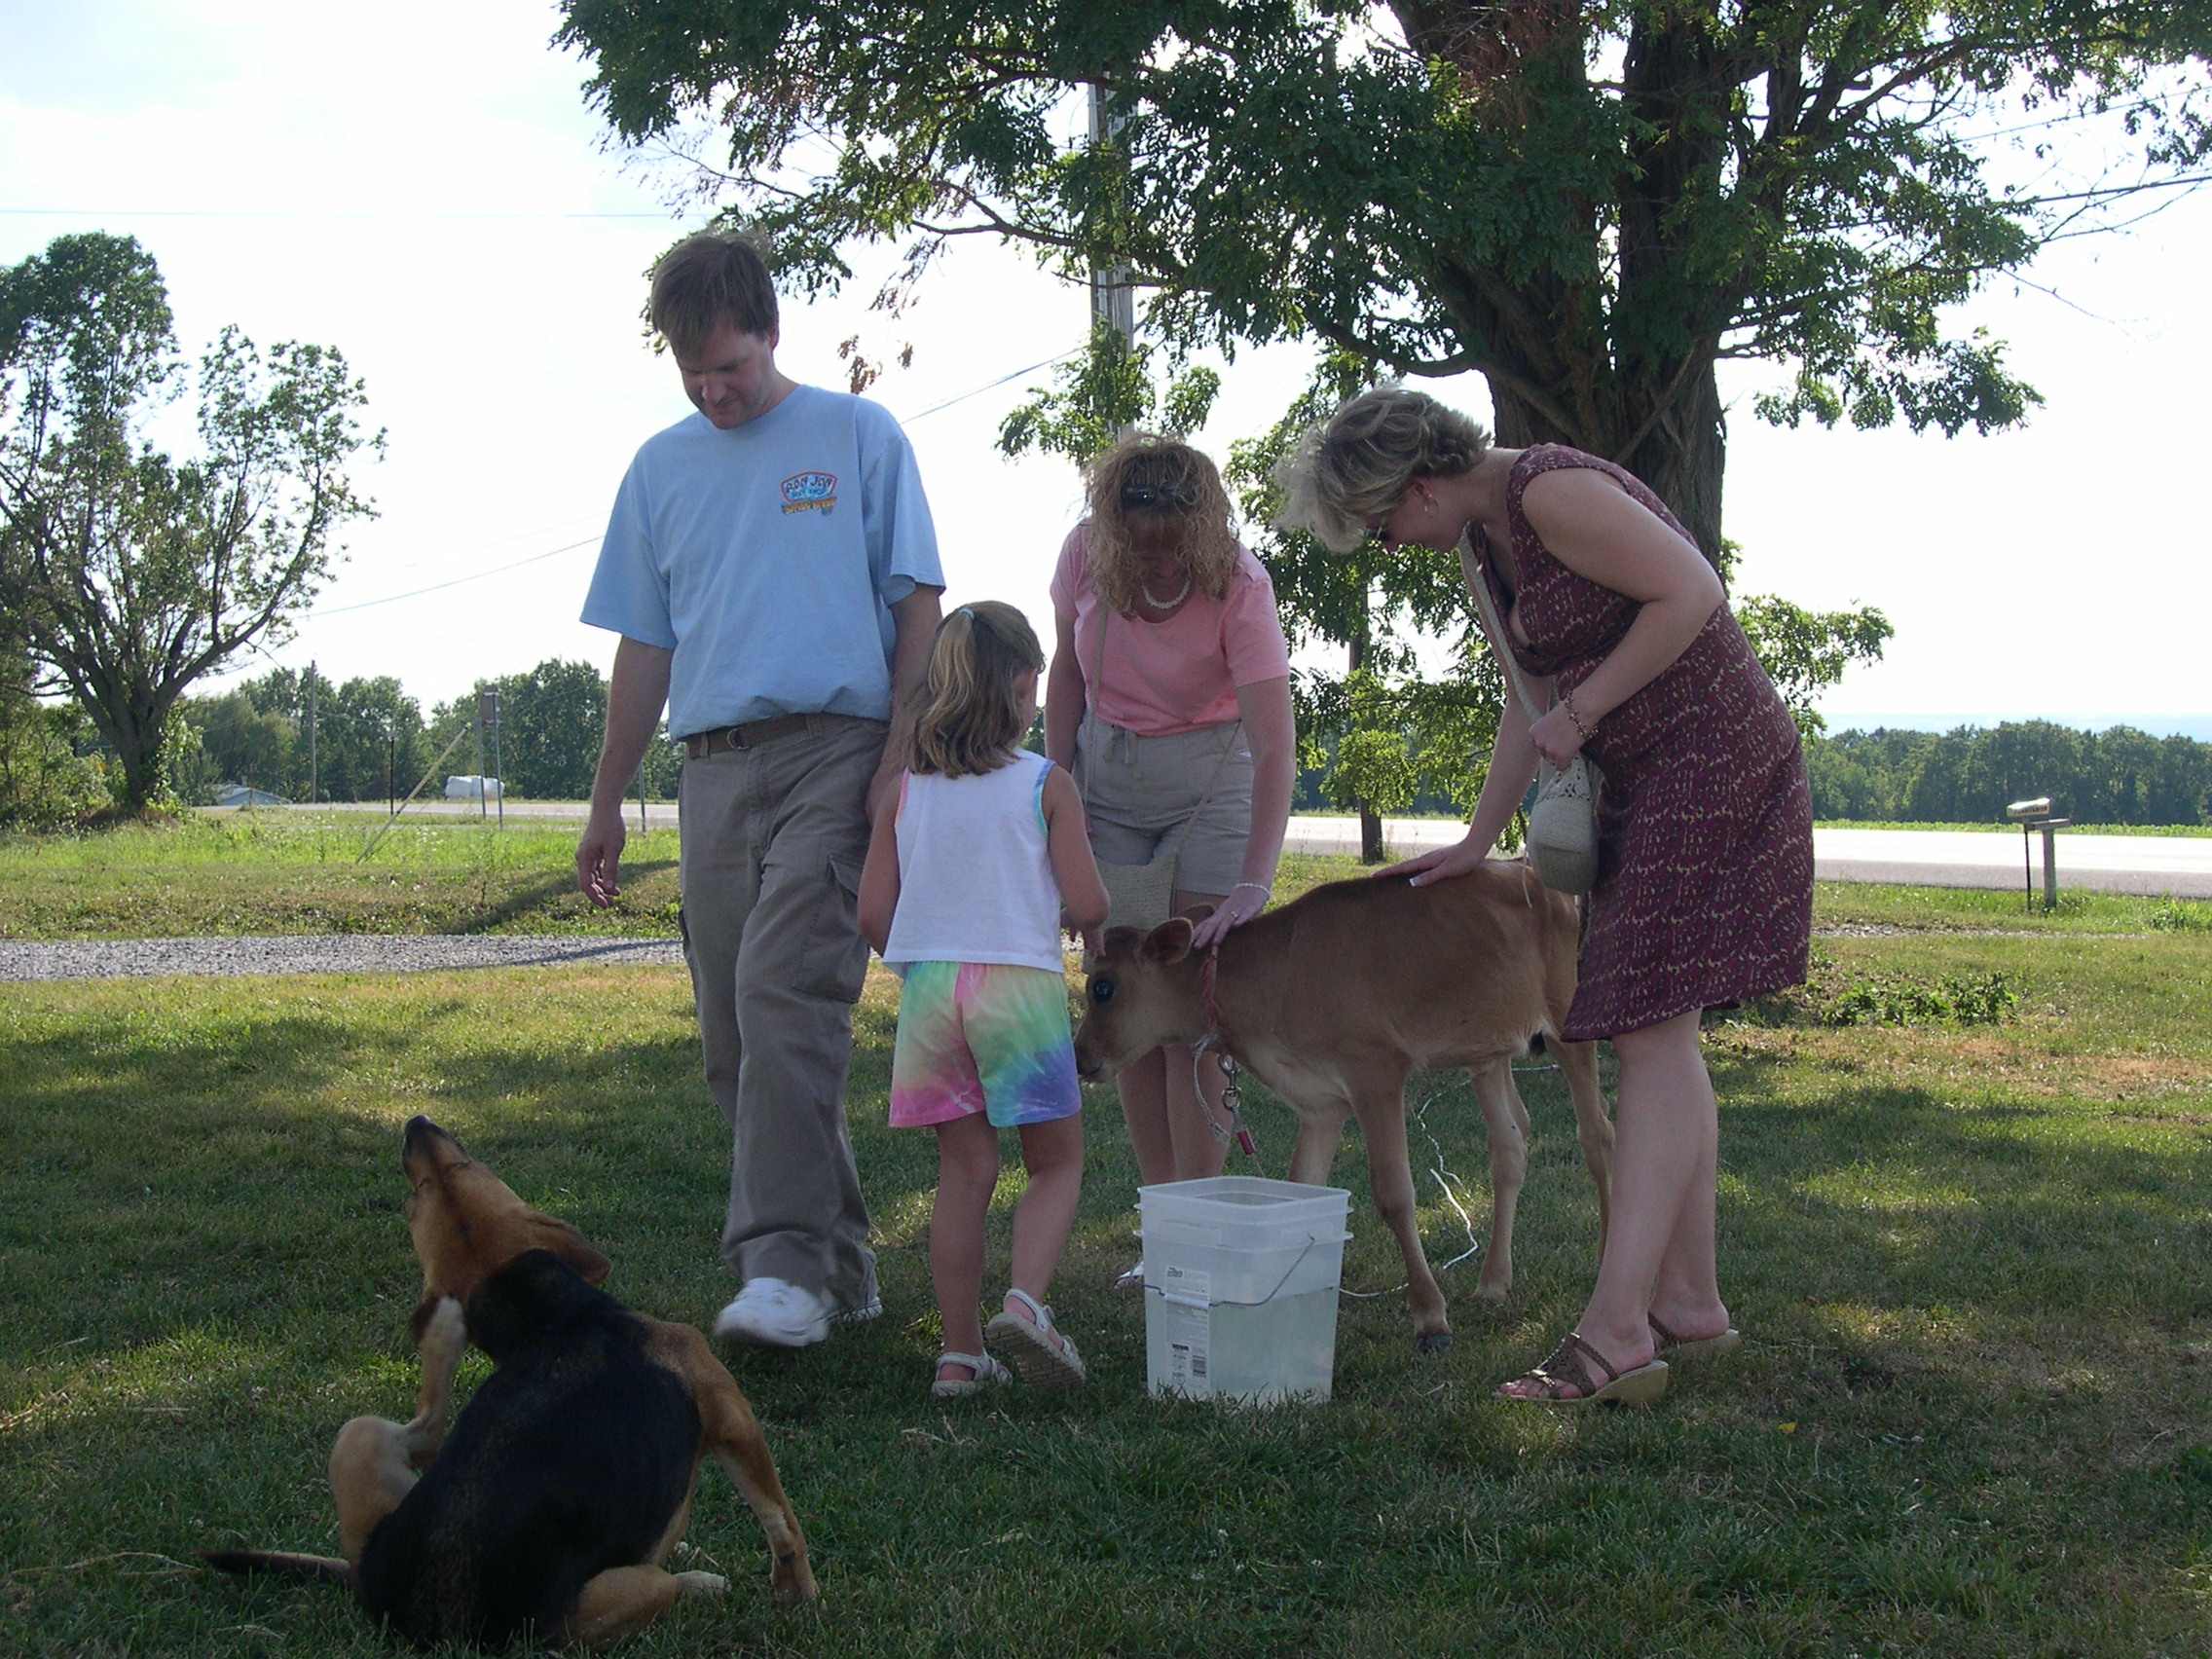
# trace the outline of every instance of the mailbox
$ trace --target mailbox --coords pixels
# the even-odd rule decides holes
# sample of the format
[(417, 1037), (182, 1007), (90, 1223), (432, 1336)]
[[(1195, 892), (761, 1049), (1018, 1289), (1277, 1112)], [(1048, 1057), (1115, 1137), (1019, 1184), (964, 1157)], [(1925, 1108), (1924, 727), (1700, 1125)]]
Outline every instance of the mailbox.
[(2023, 831), (2023, 857), (2027, 906), (2032, 913), (2034, 900), (2033, 832), (2041, 830), (2043, 842), (2044, 898), (2046, 910), (2055, 909), (2057, 888), (2055, 868), (2055, 830), (2070, 826), (2072, 819), (2051, 816), (2051, 797), (2042, 796), (2009, 803), (2006, 809), (2008, 819), (2019, 824)]

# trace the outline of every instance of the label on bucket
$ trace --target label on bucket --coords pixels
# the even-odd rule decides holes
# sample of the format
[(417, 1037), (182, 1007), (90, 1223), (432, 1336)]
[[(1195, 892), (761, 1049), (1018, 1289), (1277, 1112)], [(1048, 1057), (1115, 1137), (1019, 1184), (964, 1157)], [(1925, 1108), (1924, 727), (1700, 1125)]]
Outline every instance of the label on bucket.
[(1210, 1324), (1210, 1274), (1168, 1265), (1162, 1274), (1167, 1351), (1167, 1387), (1194, 1397), (1211, 1397), (1212, 1387), (1209, 1373)]

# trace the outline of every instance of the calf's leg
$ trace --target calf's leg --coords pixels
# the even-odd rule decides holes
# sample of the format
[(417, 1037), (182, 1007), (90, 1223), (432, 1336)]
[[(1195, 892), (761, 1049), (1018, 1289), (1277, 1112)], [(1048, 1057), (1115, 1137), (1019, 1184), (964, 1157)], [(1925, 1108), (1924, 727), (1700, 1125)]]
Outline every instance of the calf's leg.
[(1553, 1037), (1547, 1043), (1568, 1084), (1576, 1120), (1578, 1142), (1596, 1191), (1599, 1210), (1599, 1256), (1603, 1256), (1610, 1219), (1610, 1168), (1614, 1132), (1600, 1081), (1595, 1043), (1591, 1042), (1565, 1042)]
[(1354, 1108), (1368, 1151), (1371, 1189), (1380, 1217), (1399, 1242), (1407, 1274), (1409, 1300), (1414, 1316), (1416, 1347), (1423, 1353), (1440, 1352), (1452, 1342), (1445, 1297), (1425, 1258), (1417, 1224), (1415, 1188), (1409, 1158), (1403, 1097), (1404, 1072), (1367, 1079), (1354, 1087)]
[(1517, 1203), (1526, 1176), (1528, 1115), (1512, 1080), (1509, 1058), (1501, 1056), (1469, 1069), (1469, 1079), (1486, 1125), (1492, 1191), (1491, 1222), (1475, 1295), (1486, 1301), (1501, 1301), (1510, 1290), (1513, 1274), (1512, 1246)]
[(1310, 1185), (1326, 1185), (1339, 1145), (1346, 1113), (1344, 1107), (1333, 1102), (1317, 1108), (1297, 1103), (1298, 1129), (1287, 1176), (1293, 1182)]

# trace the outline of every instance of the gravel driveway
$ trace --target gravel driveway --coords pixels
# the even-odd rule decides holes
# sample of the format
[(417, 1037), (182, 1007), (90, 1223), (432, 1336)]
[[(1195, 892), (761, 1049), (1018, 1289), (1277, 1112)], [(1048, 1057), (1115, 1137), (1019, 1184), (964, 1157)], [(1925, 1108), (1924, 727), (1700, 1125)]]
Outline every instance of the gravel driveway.
[(0, 981), (166, 976), (222, 976), (288, 974), (379, 974), (460, 969), (589, 964), (682, 965), (682, 944), (674, 939), (483, 936), (351, 936), (234, 937), (112, 940), (0, 941)]

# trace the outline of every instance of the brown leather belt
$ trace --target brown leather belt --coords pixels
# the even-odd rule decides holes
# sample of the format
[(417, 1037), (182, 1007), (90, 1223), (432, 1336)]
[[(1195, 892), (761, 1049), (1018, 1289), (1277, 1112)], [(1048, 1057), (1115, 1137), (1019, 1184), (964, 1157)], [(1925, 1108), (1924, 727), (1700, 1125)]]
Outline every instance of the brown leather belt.
[(690, 735), (683, 740), (687, 758), (701, 759), (719, 752), (747, 750), (773, 739), (806, 730), (810, 716), (795, 714), (761, 721), (712, 729)]

